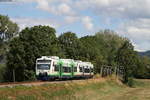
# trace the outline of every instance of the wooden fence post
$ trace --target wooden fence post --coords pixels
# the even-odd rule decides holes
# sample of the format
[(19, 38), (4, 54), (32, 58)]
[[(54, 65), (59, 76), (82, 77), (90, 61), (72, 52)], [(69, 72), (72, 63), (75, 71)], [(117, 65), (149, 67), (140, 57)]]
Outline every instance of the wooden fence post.
[(100, 72), (101, 77), (103, 77), (103, 67), (102, 65)]

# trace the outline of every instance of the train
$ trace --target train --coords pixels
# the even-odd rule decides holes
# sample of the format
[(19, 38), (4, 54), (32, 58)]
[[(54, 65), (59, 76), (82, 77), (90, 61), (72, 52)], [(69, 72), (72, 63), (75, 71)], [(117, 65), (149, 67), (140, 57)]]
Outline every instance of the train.
[(84, 62), (80, 60), (66, 59), (62, 59), (57, 56), (42, 56), (41, 58), (37, 58), (36, 61), (36, 75), (38, 80), (48, 80), (65, 79), (71, 79), (88, 78), (92, 78), (94, 74), (93, 69), (94, 67), (92, 63), (90, 62)]

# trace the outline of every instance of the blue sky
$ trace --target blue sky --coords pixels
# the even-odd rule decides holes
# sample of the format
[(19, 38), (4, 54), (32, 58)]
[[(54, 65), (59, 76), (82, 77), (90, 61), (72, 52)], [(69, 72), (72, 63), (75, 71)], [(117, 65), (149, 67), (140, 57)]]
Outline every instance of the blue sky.
[(7, 15), (11, 18), (10, 19), (18, 24), (20, 28), (20, 30), (24, 29), (26, 27), (31, 27), (35, 25), (48, 25), (55, 28), (57, 32), (57, 36), (64, 32), (69, 31), (75, 32), (78, 36), (79, 37), (87, 35), (92, 35), (94, 34), (100, 30), (105, 29), (111, 29), (115, 31), (120, 35), (129, 38), (134, 45), (135, 46), (135, 50), (141, 51), (150, 50), (150, 44), (149, 46), (150, 40), (150, 0), (13, 0), (13, 2), (0, 2), (0, 14)]

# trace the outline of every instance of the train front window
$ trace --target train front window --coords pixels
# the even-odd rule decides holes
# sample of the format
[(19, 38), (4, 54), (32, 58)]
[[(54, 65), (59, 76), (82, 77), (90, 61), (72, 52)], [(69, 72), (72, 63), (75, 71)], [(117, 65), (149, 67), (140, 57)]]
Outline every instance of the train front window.
[(37, 64), (37, 69), (45, 70), (49, 70), (50, 68), (50, 64)]

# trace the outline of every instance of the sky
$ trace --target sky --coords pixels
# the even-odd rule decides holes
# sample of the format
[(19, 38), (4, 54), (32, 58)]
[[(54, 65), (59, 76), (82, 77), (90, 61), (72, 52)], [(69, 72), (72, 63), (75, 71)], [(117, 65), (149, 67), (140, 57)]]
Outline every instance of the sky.
[(88, 35), (93, 35), (97, 32), (104, 29), (110, 29), (115, 31), (118, 35), (129, 38), (132, 43), (137, 51), (143, 51), (150, 50), (150, 0), (0, 0), (0, 14), (4, 15), (8, 15), (12, 21), (18, 24), (20, 28), (20, 30), (24, 29), (26, 27), (31, 27), (35, 25), (47, 25), (55, 28), (57, 32), (57, 36), (65, 32), (70, 31), (76, 33), (78, 37), (80, 37)]

